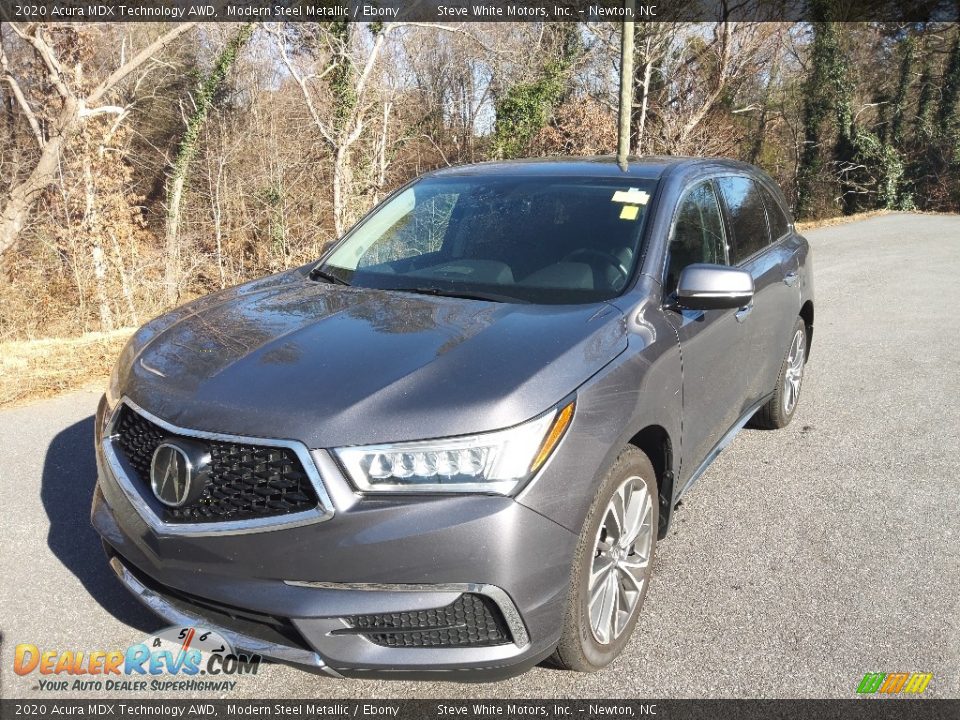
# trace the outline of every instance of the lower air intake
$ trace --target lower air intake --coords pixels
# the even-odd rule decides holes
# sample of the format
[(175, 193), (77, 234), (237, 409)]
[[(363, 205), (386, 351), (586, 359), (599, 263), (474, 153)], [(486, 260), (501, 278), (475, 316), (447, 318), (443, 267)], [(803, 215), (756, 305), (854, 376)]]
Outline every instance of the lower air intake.
[(465, 593), (449, 605), (441, 608), (417, 611), (351, 616), (344, 618), (350, 627), (349, 632), (363, 635), (377, 645), (396, 648), (479, 647), (500, 645), (513, 642), (501, 611), (495, 602), (484, 595)]

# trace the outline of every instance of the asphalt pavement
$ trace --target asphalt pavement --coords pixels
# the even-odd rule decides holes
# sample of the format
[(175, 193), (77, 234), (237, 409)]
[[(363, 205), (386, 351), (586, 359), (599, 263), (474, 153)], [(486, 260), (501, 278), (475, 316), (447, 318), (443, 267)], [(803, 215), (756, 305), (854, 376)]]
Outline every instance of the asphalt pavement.
[[(603, 672), (588, 676), (542, 668), (494, 685), (330, 679), (283, 665), (265, 665), (256, 677), (241, 678), (230, 698), (589, 697), (851, 697), (865, 672), (931, 672), (927, 696), (960, 698), (960, 221), (960, 217), (896, 214), (809, 232), (815, 266), (816, 316), (812, 353), (796, 418), (783, 432), (745, 430), (717, 460), (683, 502), (669, 537), (662, 542), (643, 616), (623, 657)], [(164, 625), (128, 595), (110, 573), (87, 517), (95, 474), (92, 440), (97, 393), (90, 390), (0, 413), (0, 697), (54, 699), (65, 694), (39, 691), (36, 674), (22, 678), (13, 672), (14, 646), (19, 643), (86, 651), (125, 648)]]

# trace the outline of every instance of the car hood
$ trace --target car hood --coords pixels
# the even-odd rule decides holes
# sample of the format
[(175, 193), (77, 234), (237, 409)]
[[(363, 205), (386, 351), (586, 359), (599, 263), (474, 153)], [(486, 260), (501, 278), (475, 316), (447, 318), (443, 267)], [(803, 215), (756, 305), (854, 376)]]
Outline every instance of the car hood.
[(301, 440), (312, 448), (431, 438), (493, 430), (522, 422), (556, 404), (627, 347), (623, 315), (611, 305), (541, 306), (496, 303), (340, 286), (307, 280), (296, 271), (218, 293), (149, 323), (133, 337), (118, 365), (120, 391), (154, 414), (181, 427), (241, 435)]

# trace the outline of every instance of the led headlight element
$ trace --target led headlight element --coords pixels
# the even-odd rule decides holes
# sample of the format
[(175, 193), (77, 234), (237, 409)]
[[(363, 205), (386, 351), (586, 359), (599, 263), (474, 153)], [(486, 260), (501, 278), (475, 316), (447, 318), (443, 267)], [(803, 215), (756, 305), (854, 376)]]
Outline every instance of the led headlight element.
[(573, 401), (561, 409), (556, 408), (523, 424), (500, 431), (446, 439), (372, 446), (339, 448), (335, 451), (357, 488), (366, 492), (472, 492), (508, 494), (543, 465), (560, 441), (572, 418), (574, 406)]

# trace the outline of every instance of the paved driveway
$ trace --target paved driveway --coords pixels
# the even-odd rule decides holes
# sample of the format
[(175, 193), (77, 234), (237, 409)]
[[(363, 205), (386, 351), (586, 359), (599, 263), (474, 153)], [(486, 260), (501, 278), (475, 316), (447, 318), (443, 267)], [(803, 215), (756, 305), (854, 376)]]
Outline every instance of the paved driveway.
[[(960, 217), (902, 214), (811, 232), (816, 273), (817, 313), (812, 355), (798, 416), (785, 432), (744, 431), (716, 462), (684, 502), (669, 538), (662, 544), (644, 616), (625, 655), (603, 673), (587, 676), (540, 668), (497, 686), (333, 680), (279, 665), (265, 666), (258, 677), (241, 679), (232, 697), (394, 698), (411, 697), (849, 697), (865, 672), (922, 671), (935, 673), (927, 695), (960, 698), (960, 318)], [(98, 395), (87, 391), (0, 414), (0, 632), (0, 696), (37, 698), (36, 677), (20, 678), (12, 672), (14, 645), (27, 641), (47, 648), (89, 650), (124, 647), (163, 625), (131, 599), (109, 573), (87, 518), (93, 484), (92, 417)]]

